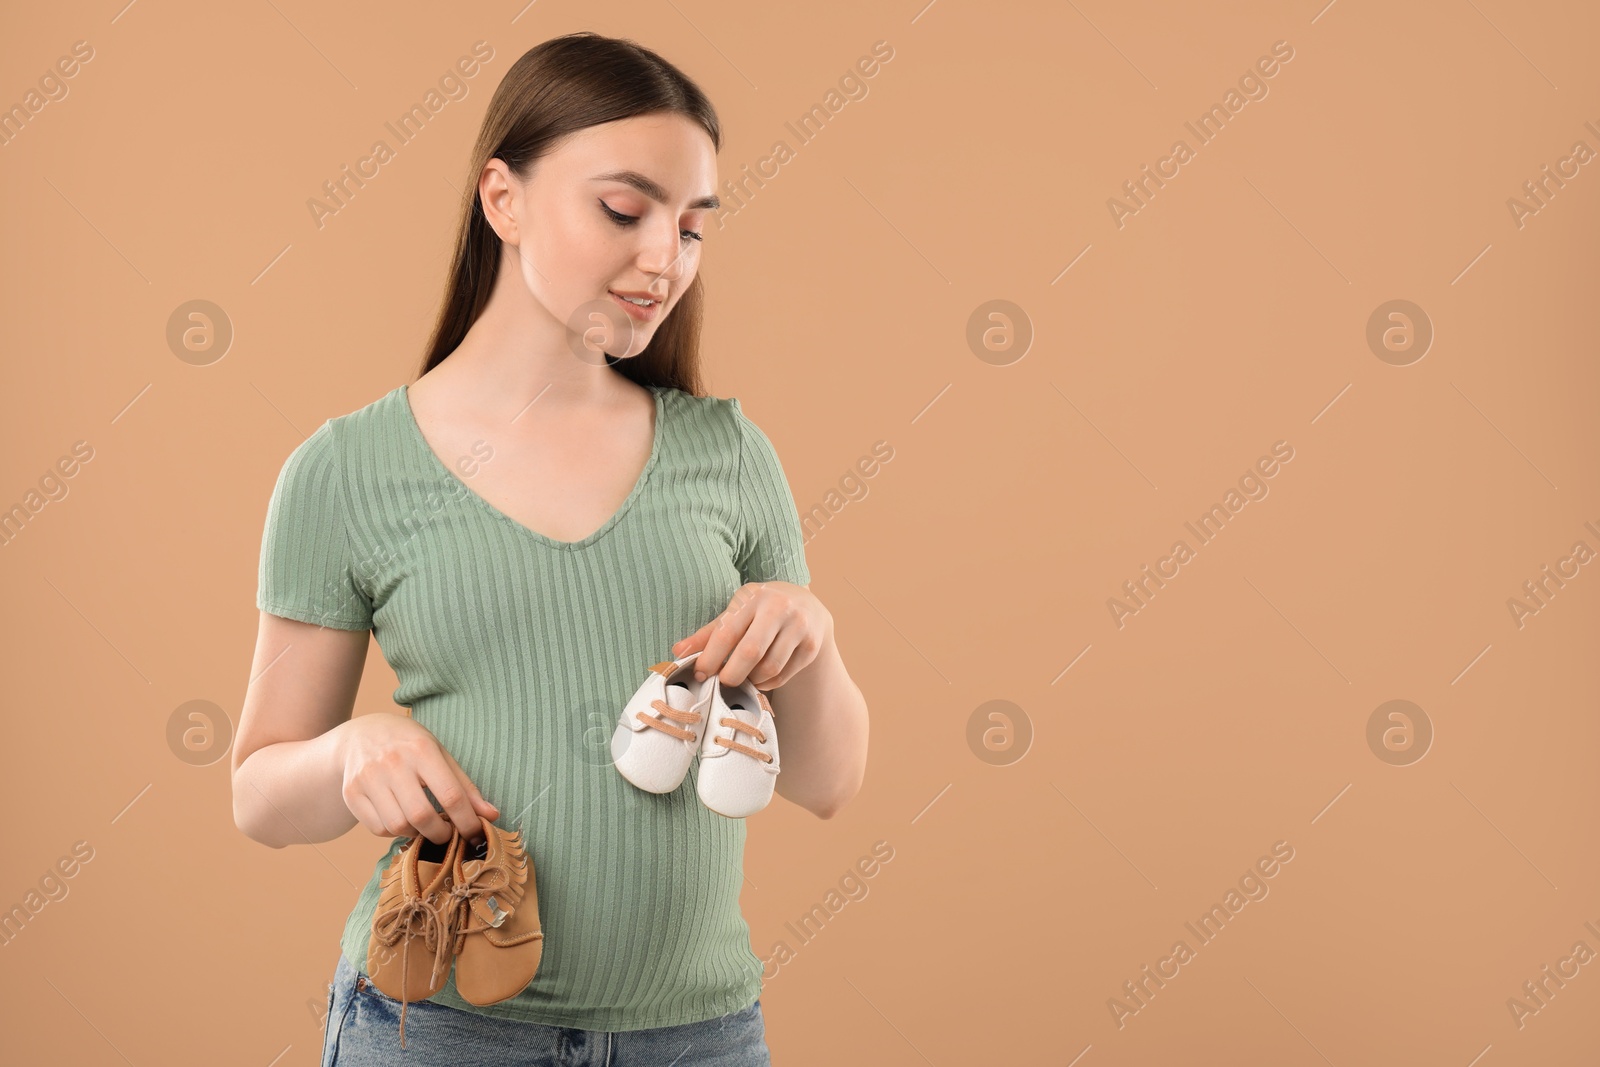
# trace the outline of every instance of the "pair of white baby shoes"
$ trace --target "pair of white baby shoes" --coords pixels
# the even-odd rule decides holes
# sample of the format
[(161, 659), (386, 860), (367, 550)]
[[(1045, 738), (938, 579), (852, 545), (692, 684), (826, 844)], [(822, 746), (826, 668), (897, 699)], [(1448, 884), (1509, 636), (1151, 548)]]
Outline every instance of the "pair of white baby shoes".
[(765, 695), (747, 681), (737, 686), (724, 686), (716, 673), (701, 682), (693, 677), (697, 651), (679, 659), (660, 662), (649, 668), (650, 674), (624, 708), (610, 744), (614, 764), (623, 777), (640, 789), (657, 794), (672, 792), (682, 783), (695, 756), (699, 757), (698, 796), (708, 809), (730, 818), (744, 818), (764, 808), (771, 800), (780, 768), (772, 708)]

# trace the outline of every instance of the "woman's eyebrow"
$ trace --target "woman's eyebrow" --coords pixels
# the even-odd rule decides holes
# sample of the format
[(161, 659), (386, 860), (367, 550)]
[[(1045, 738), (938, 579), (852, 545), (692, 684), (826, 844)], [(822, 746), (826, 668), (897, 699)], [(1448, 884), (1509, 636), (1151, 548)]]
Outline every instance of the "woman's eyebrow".
[[(654, 180), (636, 171), (630, 170), (620, 170), (597, 175), (594, 180), (601, 181), (616, 181), (630, 185), (657, 202), (666, 204), (668, 199), (667, 191)], [(714, 195), (706, 195), (689, 204), (689, 209), (707, 209), (714, 210), (720, 208), (720, 199)]]

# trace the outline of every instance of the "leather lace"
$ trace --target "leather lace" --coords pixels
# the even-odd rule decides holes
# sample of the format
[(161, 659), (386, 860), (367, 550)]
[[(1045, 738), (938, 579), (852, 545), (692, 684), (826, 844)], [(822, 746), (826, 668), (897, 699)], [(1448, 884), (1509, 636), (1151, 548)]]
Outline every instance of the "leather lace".
[[(700, 716), (692, 711), (674, 708), (662, 699), (654, 699), (649, 706), (660, 715), (690, 726), (699, 721)], [(694, 740), (694, 732), (669, 725), (660, 718), (638, 711), (635, 716), (643, 723), (684, 740)], [(714, 743), (747, 755), (764, 763), (771, 763), (771, 754), (728, 738), (716, 737)], [(734, 717), (722, 717), (719, 725), (751, 733), (758, 742), (765, 743), (766, 735), (759, 727)], [(771, 713), (771, 706), (764, 694), (757, 693), (761, 707)]]
[[(692, 711), (673, 708), (665, 701), (659, 698), (651, 701), (650, 707), (661, 715), (687, 725), (691, 725), (699, 721), (700, 716)], [(694, 740), (695, 735), (692, 731), (672, 726), (658, 718), (647, 714), (642, 710), (636, 713), (636, 717), (646, 725), (658, 729), (682, 740)]]
[[(772, 756), (768, 753), (742, 744), (735, 740), (715, 736), (712, 741), (721, 746), (741, 752), (766, 763), (771, 763)], [(743, 730), (753, 734), (758, 742), (766, 742), (766, 735), (758, 727), (735, 717), (723, 717), (720, 721), (720, 725), (738, 730)]]
[(425, 947), (434, 950), (435, 957), (430, 985), (436, 985), (440, 964), (452, 956), (451, 919), (428, 899), (413, 898), (402, 900), (374, 917), (373, 929), (378, 941), (387, 948), (401, 942), (402, 1010), (400, 1020), (401, 1047), (405, 1047), (405, 1022), (408, 1003), (408, 955), (411, 940), (420, 932)]
[[(713, 740), (722, 746), (742, 752), (765, 763), (769, 763), (773, 760), (770, 753), (753, 749), (734, 740), (718, 737)], [(735, 718), (724, 717), (719, 725), (731, 727), (736, 730), (744, 730), (754, 735), (759, 742), (765, 743), (767, 737), (757, 726)], [(776, 715), (764, 692), (756, 690), (759, 706), (770, 715)]]

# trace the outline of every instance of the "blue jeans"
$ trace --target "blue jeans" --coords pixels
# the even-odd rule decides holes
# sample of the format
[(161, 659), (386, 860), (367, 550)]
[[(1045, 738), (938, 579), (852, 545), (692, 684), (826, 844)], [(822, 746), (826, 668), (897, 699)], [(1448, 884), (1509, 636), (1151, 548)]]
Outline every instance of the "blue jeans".
[(406, 1019), (406, 1049), (400, 1047), (399, 1029), (401, 1002), (382, 993), (341, 952), (332, 983), (321, 1067), (374, 1067), (393, 1064), (531, 1067), (737, 1067), (771, 1067), (759, 998), (746, 1009), (701, 1022), (640, 1030), (605, 1032), (501, 1019), (426, 1001), (408, 1001)]

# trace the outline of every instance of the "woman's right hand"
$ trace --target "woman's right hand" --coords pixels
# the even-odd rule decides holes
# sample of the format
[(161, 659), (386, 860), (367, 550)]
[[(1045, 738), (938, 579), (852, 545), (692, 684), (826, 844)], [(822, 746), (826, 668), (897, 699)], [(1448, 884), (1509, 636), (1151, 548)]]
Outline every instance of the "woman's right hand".
[[(475, 840), (484, 834), (478, 815), (496, 821), (500, 811), (485, 799), (452, 756), (427, 729), (405, 715), (382, 713), (351, 718), (337, 728), (345, 733), (340, 743), (343, 771), (342, 797), (352, 814), (374, 835), (389, 837), (425, 837), (437, 844), (449, 843), (453, 823), (465, 838)], [(437, 812), (423, 790), (426, 785), (445, 811)]]

